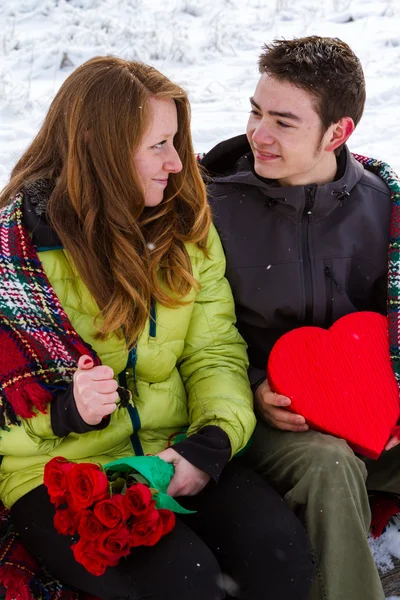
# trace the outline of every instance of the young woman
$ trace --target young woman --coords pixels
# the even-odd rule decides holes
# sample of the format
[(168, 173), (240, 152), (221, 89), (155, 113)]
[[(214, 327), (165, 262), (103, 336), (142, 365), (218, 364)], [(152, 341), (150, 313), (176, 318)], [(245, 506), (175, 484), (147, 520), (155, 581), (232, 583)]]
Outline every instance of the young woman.
[[(267, 598), (307, 600), (312, 569), (306, 536), (301, 526), (277, 494), (253, 474), (228, 461), (247, 444), (255, 424), (248, 381), (245, 345), (234, 326), (234, 308), (230, 290), (224, 277), (225, 261), (218, 236), (211, 224), (209, 208), (191, 144), (189, 105), (186, 92), (150, 66), (109, 56), (91, 59), (69, 76), (54, 99), (40, 131), (13, 170), (11, 180), (0, 196), (0, 323), (1, 343), (0, 378), (2, 430), (0, 442), (0, 498), (10, 510), (14, 525), (29, 549), (63, 582), (104, 599), (216, 600), (227, 597), (224, 583), (229, 575), (230, 596), (255, 600)], [(139, 547), (100, 577), (93, 576), (74, 560), (70, 537), (58, 535), (53, 526), (54, 511), (43, 483), (43, 467), (54, 455), (81, 462), (105, 463), (132, 454), (157, 454), (176, 468), (168, 492), (197, 513), (179, 518), (173, 531), (153, 547)]]

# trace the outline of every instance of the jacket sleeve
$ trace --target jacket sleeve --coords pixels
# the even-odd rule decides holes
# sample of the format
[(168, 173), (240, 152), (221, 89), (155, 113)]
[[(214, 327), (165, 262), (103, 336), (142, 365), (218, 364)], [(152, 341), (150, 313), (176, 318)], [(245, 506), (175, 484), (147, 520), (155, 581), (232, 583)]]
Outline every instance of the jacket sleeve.
[(265, 369), (260, 369), (251, 365), (250, 364), (248, 371), (248, 375), (251, 386), (253, 393), (255, 393), (257, 389), (267, 378)]
[(206, 426), (188, 437), (184, 440), (173, 445), (173, 449), (196, 467), (209, 475), (214, 481), (218, 481), (221, 474), (226, 465), (229, 461), (231, 456), (231, 448), (229, 439), (227, 435), (220, 427), (212, 426)]
[[(72, 383), (65, 383), (65, 389), (53, 393), (53, 399), (48, 405), (45, 413), (37, 411), (34, 417), (20, 419), (21, 431), (24, 430), (28, 437), (36, 446), (39, 452), (46, 451), (52, 451), (62, 442), (62, 438), (67, 436), (71, 433), (77, 433), (81, 434), (93, 431), (105, 429), (110, 424), (110, 416), (106, 417), (98, 424), (93, 426), (86, 423), (79, 414), (75, 401), (73, 393), (73, 384)], [(8, 454), (10, 450), (5, 450), (2, 438), (0, 436), (0, 453)]]
[(252, 394), (247, 374), (248, 362), (245, 343), (236, 329), (233, 297), (228, 282), (225, 277), (225, 259), (220, 240), (213, 225), (208, 237), (208, 256), (203, 259), (200, 266), (198, 276), (201, 288), (196, 297), (183, 351), (178, 364), (188, 397), (189, 426), (188, 435), (196, 433), (203, 427), (213, 425), (219, 427), (228, 435), (233, 455), (242, 449), (248, 441), (255, 426), (255, 418), (252, 406)]
[(57, 437), (64, 437), (72, 433), (86, 433), (90, 431), (102, 430), (109, 425), (110, 419), (109, 415), (98, 424), (93, 426), (86, 423), (79, 414), (76, 404), (73, 391), (73, 383), (71, 382), (65, 390), (54, 395), (50, 408), (50, 412), (51, 426), (54, 433)]

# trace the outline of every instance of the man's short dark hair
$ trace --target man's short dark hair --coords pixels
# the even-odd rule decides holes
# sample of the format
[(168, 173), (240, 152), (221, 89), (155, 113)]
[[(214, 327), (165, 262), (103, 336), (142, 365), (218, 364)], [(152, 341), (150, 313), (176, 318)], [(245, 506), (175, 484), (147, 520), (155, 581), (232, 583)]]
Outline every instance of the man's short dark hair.
[(338, 38), (330, 38), (314, 36), (287, 40), (275, 40), (271, 43), (264, 45), (258, 63), (260, 74), (265, 73), (281, 81), (285, 81), (305, 90), (314, 96), (317, 101), (315, 108), (321, 120), (324, 131), (332, 124), (337, 122), (343, 117), (350, 116), (357, 125), (363, 113), (365, 101), (365, 81), (361, 63), (349, 46)]

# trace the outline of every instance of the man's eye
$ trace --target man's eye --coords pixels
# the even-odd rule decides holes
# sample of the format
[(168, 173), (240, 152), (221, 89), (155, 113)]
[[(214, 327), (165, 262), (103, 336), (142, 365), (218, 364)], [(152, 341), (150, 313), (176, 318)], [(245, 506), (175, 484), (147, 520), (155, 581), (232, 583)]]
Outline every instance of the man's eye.
[(288, 124), (281, 121), (277, 121), (277, 122), (280, 127), (287, 128), (291, 128), (292, 126)]
[(164, 140), (154, 145), (153, 144), (153, 148), (160, 149), (166, 142), (166, 140)]
[(250, 115), (251, 114), (255, 116), (260, 116), (260, 113), (254, 109), (251, 109), (250, 111)]

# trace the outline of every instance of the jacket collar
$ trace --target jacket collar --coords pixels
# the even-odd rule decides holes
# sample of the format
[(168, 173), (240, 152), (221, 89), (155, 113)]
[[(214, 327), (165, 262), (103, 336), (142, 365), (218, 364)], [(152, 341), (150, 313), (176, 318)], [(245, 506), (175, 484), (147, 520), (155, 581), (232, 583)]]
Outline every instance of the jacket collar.
[[(212, 182), (240, 184), (258, 188), (265, 198), (265, 205), (289, 218), (298, 218), (302, 216), (308, 199), (312, 194), (314, 198), (311, 213), (316, 221), (324, 218), (351, 198), (351, 192), (363, 175), (364, 168), (351, 154), (346, 145), (342, 151), (338, 161), (338, 178), (332, 182), (322, 185), (311, 184), (306, 186), (280, 186), (276, 181), (264, 179), (257, 176), (254, 171), (254, 158), (246, 137), (242, 135), (217, 145), (201, 162), (202, 166), (206, 168)], [(221, 168), (225, 168), (225, 172), (221, 172)]]
[(55, 186), (54, 181), (47, 179), (43, 179), (27, 185), (23, 188), (23, 222), (30, 234), (32, 243), (38, 251), (46, 249), (58, 249), (63, 246), (57, 234), (51, 227), (46, 217), (47, 204), (51, 194)]

